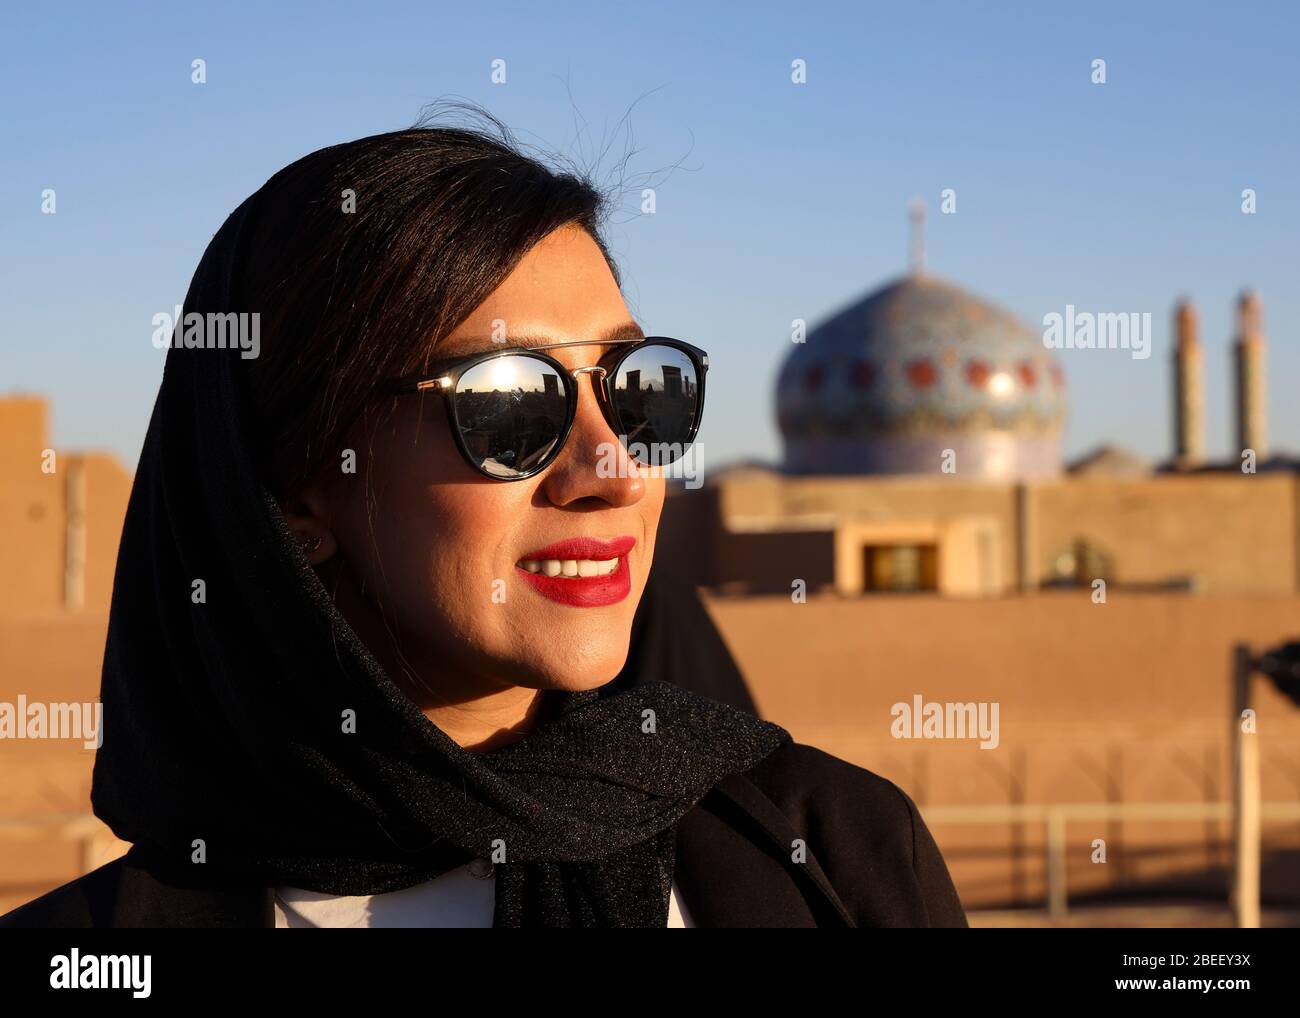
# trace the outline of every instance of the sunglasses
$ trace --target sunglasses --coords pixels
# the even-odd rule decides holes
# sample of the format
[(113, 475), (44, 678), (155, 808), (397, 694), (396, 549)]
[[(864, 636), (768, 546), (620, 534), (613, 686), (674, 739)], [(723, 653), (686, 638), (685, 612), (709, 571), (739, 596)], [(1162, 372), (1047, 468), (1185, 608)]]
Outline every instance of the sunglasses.
[(454, 438), (463, 457), (482, 475), (498, 481), (524, 480), (544, 470), (561, 453), (576, 417), (579, 377), (590, 373), (594, 392), (606, 422), (633, 459), (646, 466), (667, 465), (681, 458), (695, 439), (702, 415), (708, 358), (703, 350), (681, 340), (654, 336), (619, 342), (594, 365), (570, 369), (544, 351), (561, 347), (592, 345), (596, 341), (584, 340), (486, 352), (458, 361), (434, 377), (398, 379), (387, 386), (392, 394), (439, 392), (446, 401)]

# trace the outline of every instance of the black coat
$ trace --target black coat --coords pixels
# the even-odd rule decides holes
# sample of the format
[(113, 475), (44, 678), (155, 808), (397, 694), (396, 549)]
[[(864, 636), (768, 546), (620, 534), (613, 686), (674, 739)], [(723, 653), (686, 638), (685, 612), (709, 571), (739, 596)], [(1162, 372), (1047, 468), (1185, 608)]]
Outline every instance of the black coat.
[[(749, 770), (724, 779), (678, 822), (675, 879), (689, 916), (697, 927), (967, 927), (967, 921), (942, 856), (910, 797), (888, 780), (809, 746), (790, 742)], [(140, 866), (133, 851), (1, 917), (0, 927), (272, 927), (274, 914), (271, 888), (259, 886), (198, 890), (170, 885)], [(801, 838), (807, 847), (803, 862), (792, 860)]]

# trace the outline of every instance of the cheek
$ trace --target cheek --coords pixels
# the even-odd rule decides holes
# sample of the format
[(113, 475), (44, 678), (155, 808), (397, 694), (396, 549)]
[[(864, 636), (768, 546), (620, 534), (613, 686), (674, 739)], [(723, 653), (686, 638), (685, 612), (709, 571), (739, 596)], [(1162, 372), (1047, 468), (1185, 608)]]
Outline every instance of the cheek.
[(407, 414), (374, 435), (368, 476), (364, 467), (337, 489), (335, 524), (345, 558), (370, 600), (378, 601), (386, 614), (418, 629), (440, 628), (436, 615), (445, 612), (454, 627), (491, 600), (493, 574), (502, 571), (498, 561), (509, 538), (512, 523), (526, 518), (530, 484), (500, 485), (484, 480), (463, 461), (440, 414), (425, 408), (421, 414)]
[(528, 516), (529, 484), (500, 485), (460, 477), (453, 483), (430, 481), (413, 471), (396, 473), (373, 504), (374, 536), (373, 549), (364, 556), (367, 584), (388, 616), (397, 620), (405, 632), (430, 636), (456, 634), (462, 638), (491, 626), (500, 613), (486, 611), (501, 580), (509, 587), (513, 562), (506, 562), (514, 530)]
[(482, 612), (484, 606), (491, 604), (495, 580), (512, 582), (504, 549), (509, 546), (513, 527), (526, 516), (527, 504), (526, 492), (516, 490), (529, 485), (496, 485), (472, 482), (465, 484), (441, 485), (423, 490), (423, 510), (408, 518), (411, 558), (426, 564), (425, 571), (430, 578), (430, 588), (441, 605), (459, 617)]

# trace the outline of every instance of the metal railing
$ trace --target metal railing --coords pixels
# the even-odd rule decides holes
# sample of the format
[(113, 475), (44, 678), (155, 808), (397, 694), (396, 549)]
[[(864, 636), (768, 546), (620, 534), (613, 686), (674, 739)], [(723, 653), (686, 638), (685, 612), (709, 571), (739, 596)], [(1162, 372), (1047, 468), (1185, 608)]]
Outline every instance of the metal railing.
[[(1140, 802), (1127, 803), (940, 805), (919, 808), (927, 825), (987, 826), (1009, 824), (1041, 824), (1044, 829), (1047, 887), (1047, 911), (1052, 920), (1064, 918), (1068, 910), (1068, 893), (1066, 871), (1066, 824), (1077, 821), (1104, 822), (1130, 821), (1173, 822), (1235, 821), (1233, 802)], [(1277, 802), (1258, 803), (1260, 820), (1283, 822), (1300, 820), (1300, 802)]]

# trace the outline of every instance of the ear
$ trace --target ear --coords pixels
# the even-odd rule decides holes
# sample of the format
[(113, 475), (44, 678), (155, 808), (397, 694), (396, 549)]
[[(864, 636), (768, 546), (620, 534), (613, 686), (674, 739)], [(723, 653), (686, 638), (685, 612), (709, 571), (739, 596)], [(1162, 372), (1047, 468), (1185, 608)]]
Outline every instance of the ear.
[(338, 552), (338, 544), (330, 525), (327, 505), (321, 493), (316, 488), (308, 488), (287, 500), (282, 507), (282, 513), (295, 540), (299, 545), (310, 564), (315, 566), (327, 561)]

